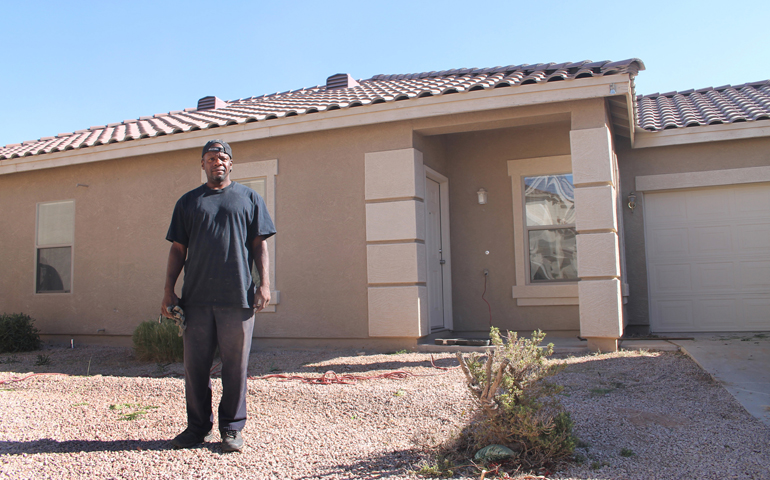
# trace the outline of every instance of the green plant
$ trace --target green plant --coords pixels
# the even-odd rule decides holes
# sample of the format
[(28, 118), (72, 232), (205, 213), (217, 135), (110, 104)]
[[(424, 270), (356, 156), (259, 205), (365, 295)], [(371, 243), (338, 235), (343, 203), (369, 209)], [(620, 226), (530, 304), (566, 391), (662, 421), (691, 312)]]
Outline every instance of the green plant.
[(620, 455), (623, 457), (632, 457), (636, 455), (634, 451), (628, 448), (622, 448), (620, 452)]
[(615, 390), (614, 388), (594, 388), (589, 390), (589, 391), (592, 395), (599, 396), (603, 396), (608, 394)]
[(178, 329), (173, 320), (164, 317), (161, 323), (154, 321), (146, 321), (141, 323), (133, 332), (133, 343), (136, 354), (139, 359), (143, 361), (168, 362), (178, 362), (183, 360), (183, 344), (182, 337), (178, 336)]
[(37, 366), (44, 366), (49, 365), (51, 364), (51, 360), (49, 355), (45, 355), (39, 354), (38, 356), (37, 354), (37, 359), (34, 365)]
[(533, 332), (531, 339), (519, 338), (514, 331), (502, 336), (494, 326), (490, 332), (492, 348), (487, 349), (485, 362), (479, 354), (472, 354), (466, 359), (460, 352), (456, 354), (465, 375), (468, 386), (477, 407), (477, 418), (466, 430), (468, 447), (476, 449), (492, 444), (500, 444), (519, 452), (518, 461), (524, 467), (535, 468), (566, 459), (573, 454), (577, 439), (572, 435), (573, 421), (555, 397), (563, 388), (543, 380), (555, 374), (561, 369), (560, 365), (547, 362), (547, 357), (553, 353), (553, 343), (539, 348), (546, 335), (540, 330)]
[(17, 314), (4, 314), (0, 316), (0, 353), (11, 353), (31, 351), (40, 349), (41, 341), (39, 335), (39, 330), (33, 326), (34, 320), (28, 315), (21, 313)]
[(406, 395), (406, 391), (400, 388), (392, 395), (399, 397)]
[(454, 464), (448, 459), (442, 456), (438, 456), (434, 461), (423, 460), (418, 464), (414, 473), (423, 477), (440, 478), (448, 478), (454, 475), (453, 469), (455, 468)]
[(396, 355), (405, 354), (409, 353), (407, 349), (402, 349), (400, 350), (388, 353), (390, 355)]
[(119, 414), (119, 419), (128, 421), (137, 419), (148, 413), (148, 410), (157, 409), (157, 406), (126, 403), (110, 405), (108, 409), (115, 411)]
[(0, 364), (10, 364), (19, 363), (21, 362), (14, 354), (13, 356), (7, 357), (3, 359), (0, 359)]

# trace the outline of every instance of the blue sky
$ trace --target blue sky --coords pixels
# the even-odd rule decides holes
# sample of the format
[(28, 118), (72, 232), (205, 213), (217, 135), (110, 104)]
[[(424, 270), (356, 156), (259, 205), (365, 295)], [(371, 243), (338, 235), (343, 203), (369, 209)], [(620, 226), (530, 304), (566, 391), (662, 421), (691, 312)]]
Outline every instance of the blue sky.
[(636, 79), (638, 94), (752, 82), (770, 78), (770, 51), (766, 25), (770, 14), (770, 2), (734, 3), (707, 0), (687, 2), (667, 1), (624, 2), (610, 1), (406, 1), (244, 1), (240, 2), (164, 1), (100, 2), (93, 1), (49, 2), (29, 0), (25, 2), (3, 2), (0, 13), (4, 19), (2, 50), (6, 73), (0, 77), (0, 146), (197, 105), (197, 99), (211, 94), (227, 100), (323, 84), (329, 75), (349, 72), (356, 80), (382, 73), (408, 73), (466, 67), (487, 67), (510, 64), (641, 58), (647, 67)]

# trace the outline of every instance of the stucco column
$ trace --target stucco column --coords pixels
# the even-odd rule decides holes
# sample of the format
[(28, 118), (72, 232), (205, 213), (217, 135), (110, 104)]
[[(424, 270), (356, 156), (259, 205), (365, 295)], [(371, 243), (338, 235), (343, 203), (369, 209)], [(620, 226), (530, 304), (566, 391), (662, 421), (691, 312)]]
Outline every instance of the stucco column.
[(576, 215), (578, 273), (581, 279), (578, 284), (580, 327), (582, 337), (587, 338), (589, 350), (617, 351), (619, 338), (623, 335), (623, 325), (619, 246), (618, 242), (617, 191), (610, 130), (606, 124), (596, 128), (575, 129), (573, 124), (570, 139)]
[(427, 270), (425, 240), (425, 212), (424, 203), (425, 177), (422, 153), (418, 150), (411, 148), (398, 150), (367, 153), (365, 157), (365, 183), (368, 293), (368, 315), (369, 335), (375, 337), (420, 337), (429, 334), (427, 295)]

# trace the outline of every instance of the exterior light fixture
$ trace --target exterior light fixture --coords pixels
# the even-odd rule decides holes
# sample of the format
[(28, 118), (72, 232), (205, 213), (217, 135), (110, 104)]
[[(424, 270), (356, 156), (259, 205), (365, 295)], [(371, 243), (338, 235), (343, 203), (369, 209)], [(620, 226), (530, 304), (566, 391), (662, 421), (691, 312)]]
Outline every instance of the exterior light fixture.
[(628, 206), (632, 213), (633, 213), (634, 210), (636, 206), (636, 196), (633, 191), (628, 196)]
[(477, 193), (478, 197), (478, 203), (482, 205), (487, 204), (487, 192), (484, 188), (480, 188)]
[(610, 94), (616, 94), (616, 86), (613, 82), (609, 87), (610, 91)]

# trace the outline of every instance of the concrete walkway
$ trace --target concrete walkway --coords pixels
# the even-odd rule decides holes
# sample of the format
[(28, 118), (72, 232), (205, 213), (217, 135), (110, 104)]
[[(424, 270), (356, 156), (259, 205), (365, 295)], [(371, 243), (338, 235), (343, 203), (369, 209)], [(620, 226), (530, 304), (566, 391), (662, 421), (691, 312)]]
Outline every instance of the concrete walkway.
[(770, 426), (770, 333), (743, 333), (707, 334), (688, 334), (694, 340), (681, 340), (673, 341), (688, 355), (731, 393), (751, 415)]

